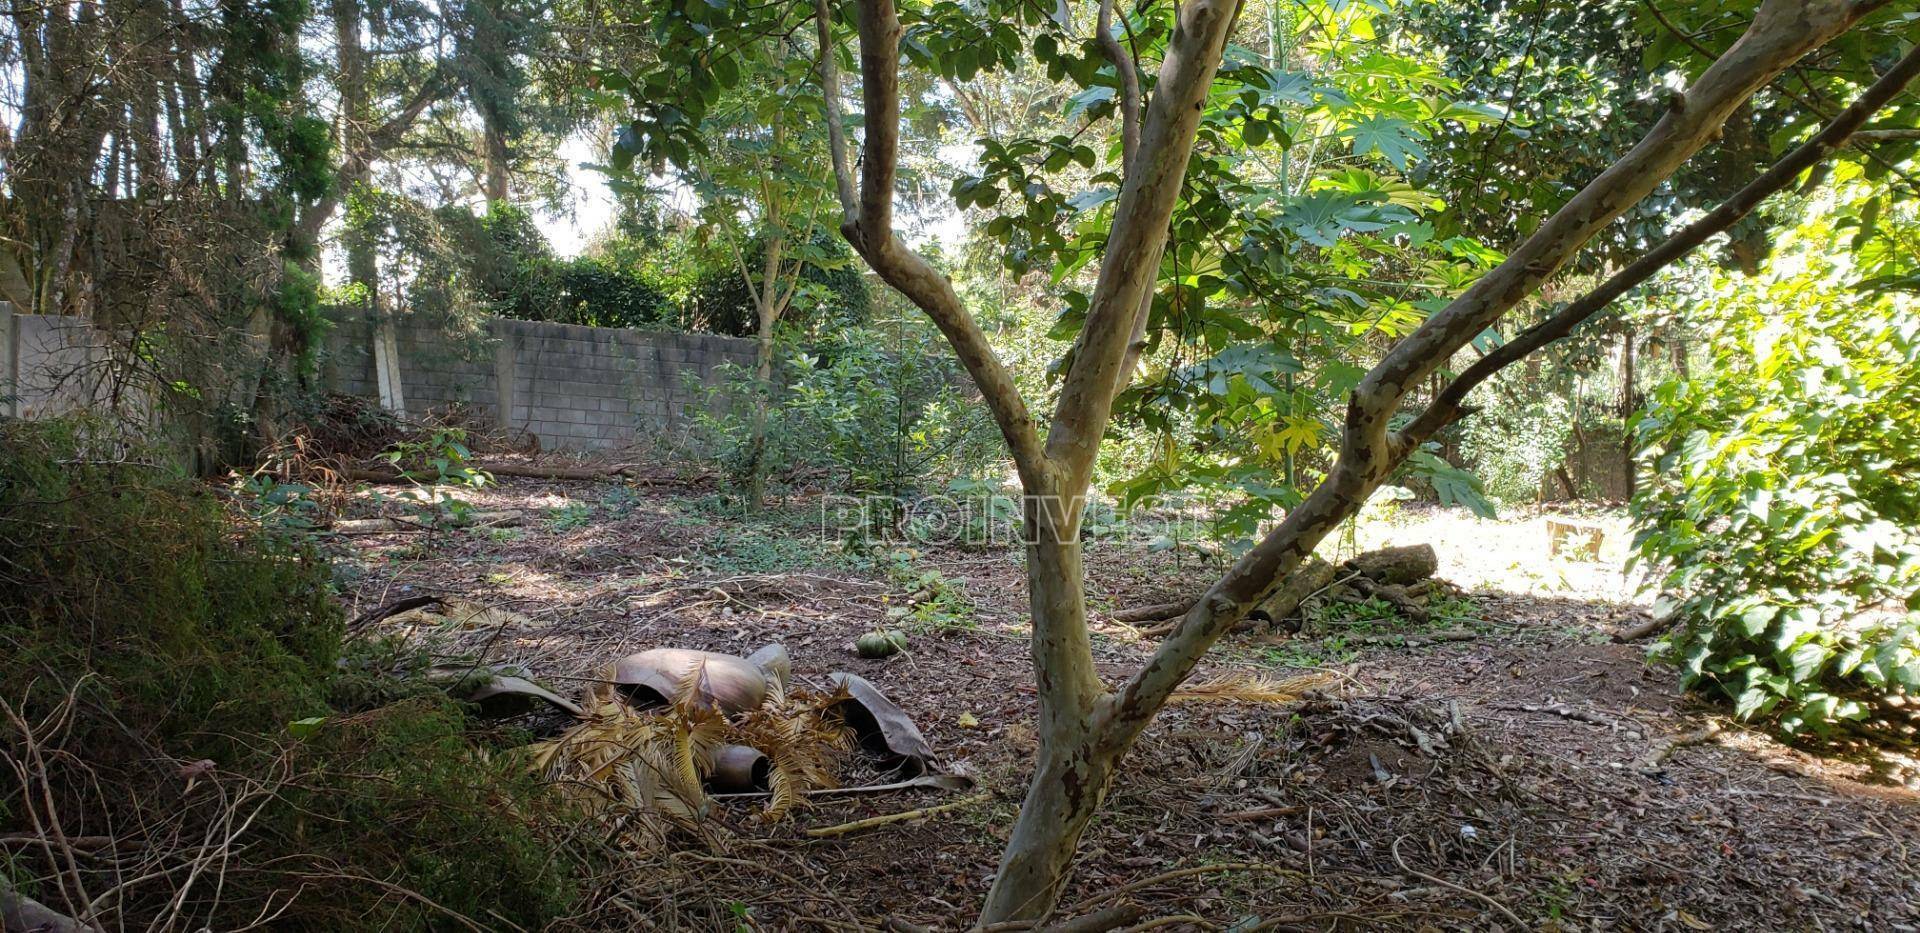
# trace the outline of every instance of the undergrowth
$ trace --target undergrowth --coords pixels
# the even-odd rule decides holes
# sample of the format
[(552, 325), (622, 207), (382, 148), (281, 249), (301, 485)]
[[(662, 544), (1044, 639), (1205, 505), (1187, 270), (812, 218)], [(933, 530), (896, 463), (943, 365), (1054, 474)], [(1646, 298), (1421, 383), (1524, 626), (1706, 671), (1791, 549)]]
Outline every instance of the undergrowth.
[(1444, 632), (1479, 631), (1487, 627), (1474, 600), (1459, 596), (1435, 596), (1426, 603), (1428, 619), (1423, 622), (1410, 619), (1391, 603), (1376, 597), (1358, 600), (1335, 600), (1311, 608), (1304, 630), (1327, 633), (1318, 637), (1298, 638), (1268, 650), (1266, 659), (1281, 666), (1306, 667), (1345, 663), (1354, 659), (1364, 647), (1401, 647), (1415, 642), (1420, 636)]
[(0, 748), (11, 767), (0, 772), (0, 833), (99, 841), (76, 857), (59, 845), (11, 847), (0, 880), (56, 910), (106, 928), (162, 926), (231, 929), (262, 922), (275, 929), (311, 930), (539, 926), (563, 915), (575, 900), (581, 860), (552, 838), (569, 821), (500, 746), (507, 738), (476, 725), (459, 705), (430, 691), (356, 684), (344, 669), (366, 671), (379, 647), (353, 644), (343, 670), (343, 619), (329, 591), (330, 569), (303, 533), (228, 511), (212, 489), (132, 458), (82, 422), (0, 423)]

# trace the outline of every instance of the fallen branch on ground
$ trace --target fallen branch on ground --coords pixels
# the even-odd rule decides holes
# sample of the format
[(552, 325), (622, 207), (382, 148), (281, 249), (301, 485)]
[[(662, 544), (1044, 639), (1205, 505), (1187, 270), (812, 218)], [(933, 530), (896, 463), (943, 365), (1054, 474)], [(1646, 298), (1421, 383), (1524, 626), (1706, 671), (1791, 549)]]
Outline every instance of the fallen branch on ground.
[(1651, 617), (1632, 626), (1618, 631), (1611, 636), (1614, 643), (1626, 643), (1640, 640), (1662, 632), (1673, 625), (1678, 619), (1677, 613), (1666, 613), (1661, 615)]
[[(703, 477), (684, 479), (640, 475), (638, 465), (625, 464), (602, 467), (575, 467), (528, 464), (472, 462), (470, 467), (499, 476), (555, 480), (592, 481), (620, 479), (631, 484), (664, 486), (689, 485), (700, 481)], [(392, 484), (412, 482), (407, 476), (399, 471), (355, 467), (344, 470), (344, 477), (353, 481), (381, 484)]]
[(357, 519), (345, 519), (334, 522), (327, 530), (340, 535), (355, 535), (420, 532), (433, 530), (437, 527), (480, 527), (484, 528), (517, 526), (525, 522), (525, 513), (517, 511), (486, 511), (471, 513), (465, 521), (439, 526), (426, 522), (404, 517), (380, 517)]
[[(963, 775), (938, 773), (932, 773), (905, 780), (883, 784), (808, 789), (799, 792), (802, 797), (848, 796), (921, 789), (956, 791), (970, 789), (975, 783), (972, 779)], [(750, 792), (711, 794), (713, 800), (739, 800), (770, 797), (771, 791), (754, 791)]]
[(1642, 773), (1652, 773), (1660, 771), (1668, 758), (1679, 748), (1711, 743), (1722, 732), (1722, 726), (1716, 722), (1711, 722), (1702, 728), (1667, 739), (1652, 746), (1635, 762), (1635, 768)]
[(1563, 705), (1521, 704), (1502, 708), (1526, 712), (1551, 714), (1569, 720), (1612, 729), (1619, 726), (1618, 722), (1595, 713)]
[(991, 792), (983, 792), (962, 799), (938, 805), (858, 820), (833, 826), (806, 830), (806, 835), (815, 838), (834, 837), (865, 829), (932, 816), (991, 799)]

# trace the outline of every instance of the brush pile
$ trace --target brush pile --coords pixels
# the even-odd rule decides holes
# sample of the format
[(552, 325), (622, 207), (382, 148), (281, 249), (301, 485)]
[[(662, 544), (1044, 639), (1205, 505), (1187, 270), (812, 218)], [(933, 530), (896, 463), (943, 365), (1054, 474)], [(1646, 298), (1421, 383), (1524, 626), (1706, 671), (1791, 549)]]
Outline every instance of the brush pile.
[(662, 846), (675, 829), (704, 837), (715, 815), (715, 794), (764, 797), (758, 819), (774, 823), (804, 806), (809, 794), (841, 788), (844, 777), (857, 770), (880, 776), (921, 777), (935, 761), (931, 749), (907, 715), (861, 677), (833, 673), (825, 690), (791, 684), (786, 649), (775, 643), (746, 658), (688, 649), (657, 649), (630, 656), (604, 670), (603, 681), (587, 692), (578, 722), (556, 737), (531, 747), (531, 768), (570, 800), (598, 816), (611, 817), (630, 846), (650, 850)]

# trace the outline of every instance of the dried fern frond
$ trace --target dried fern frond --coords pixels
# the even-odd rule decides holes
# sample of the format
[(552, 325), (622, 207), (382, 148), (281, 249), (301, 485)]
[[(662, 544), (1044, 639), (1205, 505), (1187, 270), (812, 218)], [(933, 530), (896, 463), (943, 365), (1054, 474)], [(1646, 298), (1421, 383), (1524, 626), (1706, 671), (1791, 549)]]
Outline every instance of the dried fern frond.
[(1205, 681), (1184, 685), (1173, 692), (1169, 698), (1178, 701), (1201, 702), (1287, 703), (1300, 699), (1305, 693), (1331, 681), (1332, 675), (1322, 672), (1312, 672), (1284, 678), (1275, 678), (1264, 674), (1240, 671), (1218, 675)]

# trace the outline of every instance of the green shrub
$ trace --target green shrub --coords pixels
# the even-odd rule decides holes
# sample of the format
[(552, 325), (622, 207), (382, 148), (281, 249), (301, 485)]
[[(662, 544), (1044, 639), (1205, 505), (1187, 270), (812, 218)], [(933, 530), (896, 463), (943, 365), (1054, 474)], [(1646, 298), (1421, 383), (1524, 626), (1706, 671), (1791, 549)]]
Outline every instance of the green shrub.
[[(0, 833), (32, 832), (52, 812), (67, 835), (111, 837), (116, 849), (55, 870), (36, 847), (12, 849), (4, 871), (31, 891), (79, 878), (93, 895), (126, 883), (96, 919), (102, 928), (144, 928), (173, 910), (181, 928), (238, 928), (276, 911), (273, 929), (452, 929), (451, 910), (489, 928), (506, 921), (532, 929), (559, 915), (574, 900), (573, 861), (551, 838), (573, 824), (508, 755), (495, 755), (456, 704), (420, 685), (380, 679), (382, 642), (355, 648), (360, 663), (340, 667), (343, 618), (329, 590), (330, 569), (296, 523), (257, 524), (225, 508), (212, 488), (131, 458), (123, 443), (103, 440), (82, 423), (0, 422), (0, 706), (0, 753), (30, 770), (0, 769)], [(184, 869), (232, 832), (237, 842), (193, 885)], [(393, 705), (344, 715), (328, 706), (336, 698)]]
[(1713, 364), (1694, 381), (1662, 385), (1636, 426), (1653, 473), (1633, 500), (1637, 558), (1654, 570), (1680, 622), (1664, 650), (1681, 665), (1689, 685), (1730, 698), (1740, 718), (1776, 718), (1786, 731), (1824, 731), (1847, 721), (1873, 726), (1890, 713), (1883, 701), (1920, 691), (1920, 562), (1920, 321), (1891, 297), (1864, 297), (1841, 286), (1844, 272), (1815, 257), (1751, 284), (1723, 289), (1722, 329), (1712, 342)]
[[(938, 491), (948, 478), (983, 471), (1000, 456), (998, 435), (982, 410), (959, 391), (960, 376), (929, 328), (896, 323), (887, 330), (863, 327), (840, 330), (805, 353), (786, 340), (777, 346), (785, 377), (767, 414), (767, 462), (772, 473), (811, 474), (836, 490), (859, 494), (901, 496)], [(715, 392), (725, 406), (705, 406), (697, 412), (689, 442), (694, 458), (718, 464), (725, 473), (744, 482), (752, 419), (760, 400), (751, 372), (735, 370)]]
[(608, 327), (654, 327), (671, 318), (672, 302), (637, 271), (605, 258), (558, 259), (526, 210), (506, 204), (492, 204), (484, 214), (474, 215), (461, 206), (443, 210), (440, 217), (461, 251), (475, 291), (488, 302), (493, 312), (507, 318)]
[(464, 713), (445, 697), (419, 696), (383, 708), (322, 721), (294, 750), (290, 762), (301, 781), (286, 791), (263, 831), (264, 845), (288, 860), (287, 874), (295, 878), (336, 873), (347, 877), (322, 882), (298, 905), (296, 927), (314, 930), (374, 929), (417, 930), (451, 928), (450, 910), (494, 929), (502, 921), (533, 930), (565, 912), (577, 897), (571, 857), (556, 847), (554, 827), (573, 825), (573, 816), (535, 782), (524, 762), (509, 754), (494, 754), (471, 741)]
[(563, 307), (550, 320), (591, 326), (635, 328), (657, 326), (671, 319), (672, 305), (663, 292), (646, 281), (638, 272), (620, 267), (607, 260), (582, 257), (556, 265)]
[(341, 613), (329, 595), (329, 566), (301, 538), (260, 528), (235, 528), (210, 491), (160, 468), (123, 460), (111, 445), (90, 440), (85, 425), (10, 422), (0, 426), (0, 606), (0, 681), (30, 718), (51, 708), (67, 686), (86, 676), (85, 700), (153, 743), (182, 742), (179, 751), (214, 755), (223, 749), (215, 734), (274, 731), (288, 720), (324, 709), (322, 685), (332, 670), (341, 634)]
[(1574, 417), (1566, 398), (1552, 394), (1529, 394), (1524, 390), (1525, 370), (1517, 368), (1497, 375), (1486, 394), (1497, 401), (1466, 420), (1461, 429), (1461, 451), (1491, 497), (1509, 505), (1538, 502), (1545, 475), (1565, 462)]

